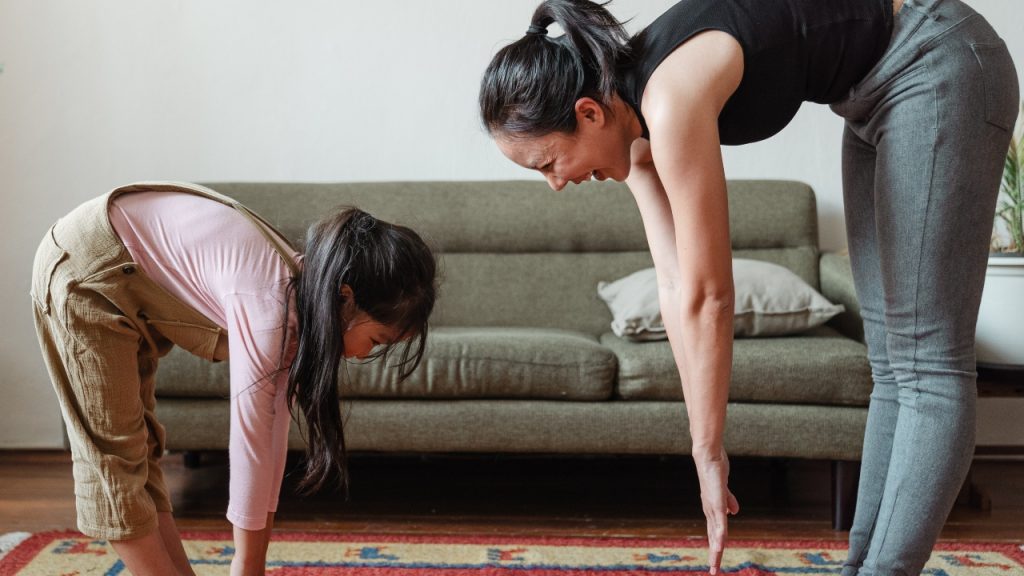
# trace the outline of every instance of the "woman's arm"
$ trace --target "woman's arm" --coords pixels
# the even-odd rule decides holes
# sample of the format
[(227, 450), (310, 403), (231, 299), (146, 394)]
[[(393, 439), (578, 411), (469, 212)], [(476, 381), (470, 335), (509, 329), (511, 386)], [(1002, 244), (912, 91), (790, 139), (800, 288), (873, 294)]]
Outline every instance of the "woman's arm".
[(639, 139), (631, 147), (632, 165), (630, 174), (626, 181), (637, 203), (643, 222), (646, 236), (654, 264), (659, 290), (659, 304), (672, 352), (684, 386), (684, 394), (687, 387), (686, 372), (682, 370), (684, 357), (678, 319), (680, 313), (678, 292), (680, 276), (672, 211), (665, 191), (651, 157), (650, 146), (646, 140)]
[[(701, 369), (686, 357), (693, 355), (694, 346), (706, 341), (709, 334), (698, 332), (695, 337), (683, 338), (683, 324), (706, 321), (708, 316), (700, 313), (705, 305), (716, 311), (729, 296), (725, 293), (726, 283), (731, 283), (731, 254), (726, 254), (730, 269), (715, 265), (714, 254), (704, 254), (712, 260), (703, 264), (711, 268), (702, 279), (694, 272), (691, 264), (681, 261), (677, 247), (676, 224), (671, 202), (653, 162), (634, 165), (627, 181), (640, 210), (655, 267), (659, 290), (659, 302), (663, 320), (683, 387), (693, 443), (691, 451), (695, 457), (720, 453), (729, 375), (728, 369), (717, 380), (709, 369)], [(691, 295), (687, 297), (688, 305), (683, 307), (684, 294), (694, 294), (693, 284), (715, 282), (717, 277), (723, 289), (715, 300), (702, 293), (703, 302)], [(711, 351), (715, 353), (700, 360), (713, 369), (731, 367), (731, 358), (720, 354), (728, 351), (726, 346)], [(643, 140), (633, 145), (634, 155), (648, 153), (651, 147)], [(728, 309), (728, 343), (731, 344), (732, 322), (732, 309)], [(698, 385), (708, 390), (702, 392), (693, 390), (694, 371)], [(707, 398), (707, 392), (723, 392), (712, 398)], [(710, 320), (721, 321), (720, 314), (715, 314)], [(695, 208), (692, 215), (696, 216), (700, 209)], [(700, 233), (691, 226), (690, 233)], [(695, 394), (703, 394), (703, 402)]]
[[(710, 565), (716, 571), (727, 532), (727, 514), (739, 508), (727, 487), (728, 463), (722, 443), (731, 370), (734, 302), (727, 194), (718, 133), (718, 114), (743, 77), (743, 51), (734, 38), (719, 31), (701, 33), (683, 44), (659, 65), (647, 85), (642, 106), (649, 127), (651, 168), (640, 173), (637, 180), (649, 190), (661, 189), (664, 200), (658, 210), (662, 228), (671, 227), (676, 266), (662, 279), (661, 300), (666, 303), (663, 316), (680, 372), (693, 442), (692, 453), (699, 473), (710, 544)], [(669, 247), (660, 248), (664, 264)]]
[[(712, 438), (717, 434), (718, 445), (721, 446), (721, 434), (724, 427), (725, 399), (702, 400), (713, 409), (700, 408), (698, 399), (692, 390), (681, 327), (681, 278), (676, 248), (674, 224), (670, 203), (653, 163), (641, 161), (633, 166), (627, 182), (638, 204), (654, 262), (659, 286), (659, 299), (663, 320), (683, 386), (692, 437), (696, 439), (698, 434)], [(736, 514), (739, 510), (739, 504), (728, 489), (728, 462), (723, 449), (716, 453), (698, 449), (698, 442), (694, 440), (692, 452), (699, 475), (709, 538), (709, 565), (715, 570), (719, 565), (727, 532), (727, 513)], [(651, 157), (648, 142), (640, 140), (633, 147), (633, 157)], [(698, 378), (697, 385), (713, 385), (714, 380)], [(728, 331), (731, 339), (732, 314), (730, 310)]]
[(735, 41), (729, 36), (719, 32), (698, 35), (671, 54), (658, 68), (650, 79), (643, 104), (651, 134), (650, 151), (658, 182), (662, 185), (670, 214), (679, 279), (670, 286), (672, 300), (678, 304), (677, 314), (669, 321), (679, 321), (678, 331), (683, 343), (680, 368), (690, 413), (694, 455), (716, 457), (720, 453), (730, 373), (734, 306), (727, 194), (717, 127), (718, 114), (732, 90), (718, 85), (724, 83), (719, 68), (730, 62), (726, 54)]

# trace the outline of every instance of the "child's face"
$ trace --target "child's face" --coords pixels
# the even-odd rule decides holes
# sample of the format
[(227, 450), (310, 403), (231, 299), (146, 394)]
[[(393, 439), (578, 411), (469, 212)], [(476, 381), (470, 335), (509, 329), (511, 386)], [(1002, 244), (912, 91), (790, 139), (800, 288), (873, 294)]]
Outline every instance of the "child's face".
[(348, 324), (343, 337), (344, 341), (344, 354), (346, 358), (362, 359), (368, 356), (373, 349), (379, 345), (386, 345), (395, 342), (398, 336), (397, 328), (383, 324), (375, 320), (362, 310), (356, 310)]

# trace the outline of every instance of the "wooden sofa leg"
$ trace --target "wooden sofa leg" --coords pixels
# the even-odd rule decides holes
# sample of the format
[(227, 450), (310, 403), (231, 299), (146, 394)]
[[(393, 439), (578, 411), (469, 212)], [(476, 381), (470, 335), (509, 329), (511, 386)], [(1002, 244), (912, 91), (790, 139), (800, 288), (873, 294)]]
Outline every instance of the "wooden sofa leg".
[(201, 465), (201, 453), (197, 451), (185, 451), (183, 454), (183, 463), (186, 469), (198, 469)]
[(837, 531), (849, 531), (852, 526), (855, 509), (860, 468), (860, 463), (852, 461), (831, 461), (832, 492), (832, 519), (833, 529)]

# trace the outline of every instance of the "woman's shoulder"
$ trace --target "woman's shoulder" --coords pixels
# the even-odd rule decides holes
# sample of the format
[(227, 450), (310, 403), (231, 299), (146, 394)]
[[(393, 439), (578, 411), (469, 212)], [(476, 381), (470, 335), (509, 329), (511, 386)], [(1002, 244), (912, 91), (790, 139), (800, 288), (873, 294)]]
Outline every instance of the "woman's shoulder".
[(650, 76), (640, 104), (649, 123), (655, 119), (651, 116), (670, 108), (690, 107), (700, 110), (706, 110), (717, 115), (742, 81), (744, 68), (743, 48), (730, 34), (721, 31), (709, 30), (698, 34), (678, 47), (663, 60)]

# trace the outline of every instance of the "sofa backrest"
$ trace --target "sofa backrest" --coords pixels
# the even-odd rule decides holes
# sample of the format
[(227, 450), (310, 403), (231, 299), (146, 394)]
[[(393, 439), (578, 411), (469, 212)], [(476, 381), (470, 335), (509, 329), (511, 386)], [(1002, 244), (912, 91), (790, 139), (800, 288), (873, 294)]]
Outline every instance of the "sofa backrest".
[[(596, 335), (607, 331), (611, 317), (596, 291), (597, 282), (613, 280), (652, 265), (639, 212), (626, 186), (612, 182), (593, 182), (554, 193), (541, 181), (334, 183), (212, 183), (207, 185), (238, 200), (269, 220), (300, 246), (306, 226), (337, 205), (355, 205), (387, 221), (404, 224), (417, 230), (439, 253), (443, 277), (440, 299), (433, 320), (436, 325), (463, 326), (528, 326), (573, 329)], [(817, 222), (814, 195), (809, 186), (795, 181), (729, 181), (730, 227), (734, 256), (770, 261), (788, 267), (817, 289), (818, 285)]]

